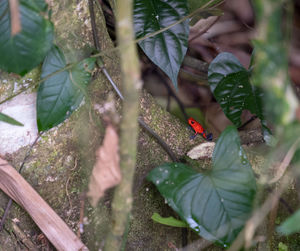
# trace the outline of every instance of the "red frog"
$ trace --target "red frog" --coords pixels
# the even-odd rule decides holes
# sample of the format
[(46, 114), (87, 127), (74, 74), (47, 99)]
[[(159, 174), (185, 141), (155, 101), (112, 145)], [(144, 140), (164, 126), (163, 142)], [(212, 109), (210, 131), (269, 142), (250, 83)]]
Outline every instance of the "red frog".
[(207, 134), (206, 132), (199, 122), (198, 122), (192, 118), (190, 118), (189, 117), (188, 122), (194, 130), (196, 134), (191, 137), (192, 139), (195, 138), (198, 133), (202, 135), (207, 141), (211, 141), (213, 137), (212, 133)]

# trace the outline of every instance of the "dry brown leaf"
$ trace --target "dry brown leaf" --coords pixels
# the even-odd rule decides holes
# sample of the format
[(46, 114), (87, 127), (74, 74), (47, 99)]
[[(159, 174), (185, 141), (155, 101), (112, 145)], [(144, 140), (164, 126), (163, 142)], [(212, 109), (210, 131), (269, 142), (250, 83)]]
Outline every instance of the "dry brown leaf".
[(212, 25), (216, 23), (216, 21), (220, 18), (216, 16), (211, 16), (205, 19), (201, 19), (194, 25), (190, 28), (189, 41), (189, 42), (193, 40), (198, 37), (199, 37), (207, 31)]
[(43, 199), (39, 195), (15, 169), (0, 157), (0, 189), (2, 190), (16, 202), (25, 209), (35, 222), (51, 243), (55, 246), (57, 250), (68, 250), (73, 251), (84, 250), (88, 250), (87, 248), (65, 223)]
[(119, 165), (118, 137), (117, 133), (113, 126), (109, 125), (106, 129), (105, 136), (103, 141), (103, 145), (98, 149), (96, 153), (97, 159), (91, 175), (89, 186), (89, 190), (87, 194), (91, 199), (91, 205), (96, 206), (98, 201), (103, 195), (106, 190), (120, 183), (121, 179), (121, 173)]

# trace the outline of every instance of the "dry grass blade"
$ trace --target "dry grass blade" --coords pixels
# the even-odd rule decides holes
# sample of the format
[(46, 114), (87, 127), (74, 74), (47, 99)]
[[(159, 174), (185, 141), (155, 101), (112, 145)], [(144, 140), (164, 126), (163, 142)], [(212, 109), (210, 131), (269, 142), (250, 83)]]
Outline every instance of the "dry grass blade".
[(276, 172), (275, 177), (269, 181), (268, 180), (268, 184), (272, 184), (278, 181), (284, 174), (292, 159), (297, 149), (300, 142), (300, 138), (298, 138), (294, 144), (291, 147), (284, 158), (280, 165), (278, 165)]
[(91, 205), (95, 206), (100, 198), (101, 198), (106, 190), (120, 183), (121, 179), (121, 173), (119, 165), (118, 137), (116, 130), (110, 125), (106, 129), (105, 137), (104, 138), (103, 145), (98, 149), (96, 154), (97, 156), (97, 160), (92, 172), (89, 185), (89, 190), (87, 195), (91, 198)]
[(275, 191), (270, 194), (261, 207), (256, 209), (253, 214), (252, 216), (247, 222), (244, 228), (239, 234), (238, 236), (232, 244), (229, 250), (230, 251), (237, 251), (241, 249), (245, 242), (245, 247), (246, 249), (250, 248), (253, 242), (254, 236), (256, 230), (262, 223), (265, 218), (276, 204), (278, 201), (281, 195), (287, 187), (290, 182), (290, 174), (286, 174), (281, 182), (279, 186)]
[(53, 210), (26, 181), (17, 171), (4, 160), (0, 158), (0, 189), (1, 189), (16, 202), (25, 209), (35, 222), (51, 243), (55, 246), (57, 250), (68, 250), (72, 251), (83, 250), (88, 250), (86, 247), (76, 235), (69, 228), (65, 223)]

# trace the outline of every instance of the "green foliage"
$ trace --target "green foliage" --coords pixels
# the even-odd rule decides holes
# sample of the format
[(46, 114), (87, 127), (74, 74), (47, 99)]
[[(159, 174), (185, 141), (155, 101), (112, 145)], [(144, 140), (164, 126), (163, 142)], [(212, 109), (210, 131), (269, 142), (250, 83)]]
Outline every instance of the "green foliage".
[[(70, 69), (57, 73), (47, 79), (39, 86), (37, 100), (37, 122), (39, 131), (45, 131), (57, 125), (62, 122), (71, 115), (71, 114), (81, 103), (85, 94), (86, 87), (90, 80), (91, 76), (91, 72), (94, 67), (95, 58), (88, 58), (76, 64)], [(57, 71), (62, 69), (67, 66), (64, 56), (58, 47), (54, 46), (48, 54), (43, 64), (41, 78), (44, 78)]]
[(240, 144), (237, 132), (234, 127), (228, 127), (221, 135), (216, 144), (213, 155), (213, 165), (212, 169), (204, 173), (199, 173), (182, 163), (166, 163), (156, 168), (149, 173), (147, 178), (154, 183), (167, 202), (193, 230), (203, 237), (209, 240), (218, 242), (225, 246), (233, 241), (241, 229), (251, 213), (253, 200), (255, 195), (256, 185), (254, 175), (249, 162)]
[[(176, 88), (177, 86), (177, 78), (180, 67), (187, 50), (189, 30), (188, 20), (176, 25), (164, 32), (152, 37), (146, 39), (139, 42), (139, 45), (148, 57), (151, 60), (167, 74), (171, 79)], [(135, 0), (134, 9), (134, 24), (136, 36), (137, 38), (141, 38), (168, 26), (188, 15), (188, 8), (185, 0)]]
[(208, 69), (208, 80), (212, 91), (216, 99), (222, 108), (225, 114), (232, 122), (237, 127), (241, 126), (241, 115), (243, 110), (249, 110), (252, 114), (256, 114), (261, 121), (265, 141), (270, 144), (272, 143), (271, 133), (266, 124), (263, 112), (262, 98), (263, 94), (259, 88), (250, 84), (250, 74), (241, 64), (233, 54), (224, 52), (218, 55), (211, 63)]
[[(299, 104), (297, 98), (292, 90), (292, 88), (288, 78), (288, 44), (290, 39), (288, 36), (284, 36), (282, 30), (288, 35), (290, 27), (284, 27), (283, 23), (287, 24), (291, 22), (292, 12), (287, 8), (285, 9), (280, 1), (272, 3), (266, 3), (262, 1), (255, 0), (253, 3), (254, 11), (255, 9), (257, 23), (260, 31), (257, 38), (251, 42), (255, 47), (255, 54), (254, 59), (255, 67), (252, 75), (251, 82), (256, 86), (260, 86), (265, 90), (264, 105), (265, 113), (268, 120), (279, 127), (284, 126), (293, 121), (295, 117), (296, 110)], [(283, 15), (287, 18), (284, 23), (282, 21)], [(282, 13), (284, 9), (285, 14)]]
[(170, 217), (164, 218), (166, 217), (161, 217), (158, 213), (154, 213), (151, 218), (152, 218), (152, 220), (158, 223), (163, 224), (168, 226), (177, 227), (188, 227), (188, 225), (186, 223), (176, 219), (174, 217)]
[(288, 251), (288, 249), (287, 245), (283, 244), (285, 243), (279, 242), (278, 247), (278, 251)]
[(300, 232), (300, 208), (299, 210), (282, 223), (277, 229), (278, 232), (284, 235), (289, 235), (298, 232)]
[(20, 126), (24, 126), (24, 125), (11, 117), (7, 115), (0, 112), (0, 121), (2, 121), (13, 125)]
[(48, 52), (51, 48), (53, 39), (53, 26), (51, 22), (43, 17), (40, 12), (46, 12), (47, 6), (44, 1), (25, 0), (21, 0), (19, 4), (20, 17), (21, 21), (21, 32), (11, 37), (11, 17), (9, 7), (8, 0), (0, 1), (0, 53), (0, 68), (5, 71), (12, 72), (22, 75), (24, 75), (42, 62)]

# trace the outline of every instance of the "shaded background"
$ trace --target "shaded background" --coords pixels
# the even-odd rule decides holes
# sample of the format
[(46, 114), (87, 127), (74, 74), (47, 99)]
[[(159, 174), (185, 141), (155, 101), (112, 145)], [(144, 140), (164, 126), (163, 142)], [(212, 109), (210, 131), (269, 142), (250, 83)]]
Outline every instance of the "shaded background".
[[(255, 39), (255, 18), (253, 9), (250, 1), (246, 0), (228, 0), (218, 7), (221, 11), (219, 17), (211, 16), (197, 22), (190, 30), (189, 42), (187, 55), (183, 63), (179, 74), (178, 83), (178, 91), (175, 90), (169, 78), (148, 59), (140, 49), (144, 86), (156, 99), (160, 104), (173, 114), (185, 121), (191, 116), (206, 126), (208, 130), (213, 132), (216, 137), (231, 123), (224, 114), (221, 108), (212, 95), (207, 84), (207, 68), (209, 63), (221, 52), (229, 52), (234, 54), (246, 69), (249, 65), (252, 51), (251, 39)], [(300, 92), (300, 0), (293, 1), (294, 13), (290, 13), (287, 7), (284, 11), (285, 17), (293, 15), (293, 23), (292, 27), (281, 27), (285, 33), (291, 33), (291, 39), (289, 51), (289, 69), (290, 77), (296, 92), (299, 98)], [(105, 11), (106, 20), (112, 39), (115, 40), (114, 23), (112, 13), (106, 0), (100, 0)], [(253, 129), (260, 126), (260, 124), (249, 111), (244, 111), (242, 115), (242, 122), (247, 125), (243, 129)]]

